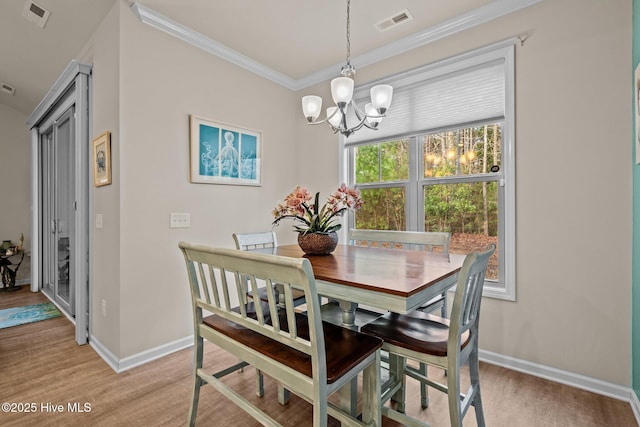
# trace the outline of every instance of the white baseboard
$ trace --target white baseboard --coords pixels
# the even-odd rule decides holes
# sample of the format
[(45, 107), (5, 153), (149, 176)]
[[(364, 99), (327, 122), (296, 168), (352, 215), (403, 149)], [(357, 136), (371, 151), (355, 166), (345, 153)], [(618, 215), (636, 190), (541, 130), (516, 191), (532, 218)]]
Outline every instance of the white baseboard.
[(142, 352), (137, 354), (120, 359), (106, 347), (96, 338), (91, 336), (89, 342), (91, 346), (98, 354), (116, 373), (120, 373), (130, 369), (163, 357), (177, 351), (193, 346), (193, 336), (186, 337)]
[(602, 395), (625, 401), (632, 403), (632, 395), (637, 399), (635, 393), (631, 388), (589, 377), (583, 375), (514, 358), (483, 350), (479, 350), (479, 357), (481, 361), (546, 379)]

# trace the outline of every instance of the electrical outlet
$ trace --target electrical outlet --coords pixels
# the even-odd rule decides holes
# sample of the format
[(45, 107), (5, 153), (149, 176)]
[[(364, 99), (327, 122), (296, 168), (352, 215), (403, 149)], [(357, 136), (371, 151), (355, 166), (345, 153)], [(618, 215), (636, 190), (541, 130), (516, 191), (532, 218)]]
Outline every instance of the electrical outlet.
[(186, 228), (190, 227), (190, 213), (170, 213), (170, 228)]
[(96, 214), (95, 221), (95, 228), (98, 229), (102, 229), (103, 227), (103, 215), (101, 214)]
[(107, 309), (107, 305), (106, 300), (102, 299), (101, 302), (101, 308), (103, 317), (106, 317)]

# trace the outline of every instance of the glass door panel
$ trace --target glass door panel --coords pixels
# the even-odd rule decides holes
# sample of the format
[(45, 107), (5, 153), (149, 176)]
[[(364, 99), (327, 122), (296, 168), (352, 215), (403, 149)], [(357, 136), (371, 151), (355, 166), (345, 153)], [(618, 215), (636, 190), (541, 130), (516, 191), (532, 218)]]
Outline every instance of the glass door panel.
[(74, 315), (74, 289), (71, 274), (70, 256), (72, 248), (74, 224), (74, 170), (73, 143), (74, 139), (73, 106), (63, 114), (54, 124), (55, 158), (55, 199), (54, 203), (55, 249), (53, 259), (55, 263), (55, 298), (70, 315)]

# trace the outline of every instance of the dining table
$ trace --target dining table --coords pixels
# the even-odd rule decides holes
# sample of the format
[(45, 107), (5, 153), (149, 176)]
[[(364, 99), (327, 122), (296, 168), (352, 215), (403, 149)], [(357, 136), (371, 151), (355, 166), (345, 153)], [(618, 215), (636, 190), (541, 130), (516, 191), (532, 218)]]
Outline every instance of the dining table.
[(305, 257), (310, 261), (315, 277), (317, 292), (321, 296), (338, 301), (342, 310), (342, 326), (355, 328), (355, 317), (358, 306), (363, 305), (384, 311), (406, 313), (415, 309), (455, 285), (457, 277), (464, 260), (464, 255), (438, 253), (423, 251), (339, 244), (330, 255), (306, 255), (298, 245), (292, 244), (256, 250), (264, 253), (297, 258)]
[[(312, 266), (318, 295), (337, 301), (342, 311), (342, 326), (352, 329), (359, 329), (355, 323), (358, 306), (363, 305), (387, 312), (406, 313), (417, 308), (441, 294), (456, 284), (458, 275), (466, 255), (437, 253), (425, 251), (339, 244), (330, 255), (306, 255), (297, 244), (292, 244), (253, 250), (258, 252), (297, 258), (307, 258)], [(340, 398), (342, 406), (355, 415), (357, 411), (356, 398), (357, 384), (353, 383), (342, 388)], [(399, 362), (394, 358), (389, 361), (391, 368)]]

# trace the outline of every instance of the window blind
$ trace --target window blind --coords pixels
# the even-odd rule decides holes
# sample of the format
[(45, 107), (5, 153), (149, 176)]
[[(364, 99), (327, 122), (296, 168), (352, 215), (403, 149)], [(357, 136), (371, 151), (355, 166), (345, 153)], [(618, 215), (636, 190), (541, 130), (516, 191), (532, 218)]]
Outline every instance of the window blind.
[[(393, 100), (385, 118), (381, 122), (378, 130), (371, 130), (363, 127), (345, 140), (345, 145), (351, 145), (358, 142), (391, 138), (395, 136), (413, 134), (460, 124), (477, 122), (489, 119), (502, 119), (505, 114), (505, 70), (504, 59), (498, 59), (463, 69), (439, 75), (432, 70), (407, 78), (400, 78), (396, 81), (389, 82), (394, 88)], [(361, 99), (356, 98), (357, 105), (363, 109), (369, 93), (361, 94)], [(349, 120), (355, 120), (354, 116)]]

